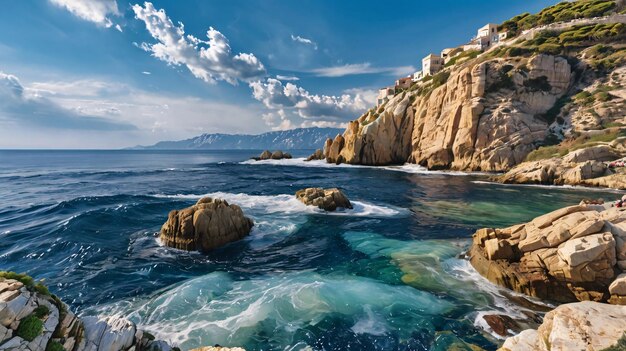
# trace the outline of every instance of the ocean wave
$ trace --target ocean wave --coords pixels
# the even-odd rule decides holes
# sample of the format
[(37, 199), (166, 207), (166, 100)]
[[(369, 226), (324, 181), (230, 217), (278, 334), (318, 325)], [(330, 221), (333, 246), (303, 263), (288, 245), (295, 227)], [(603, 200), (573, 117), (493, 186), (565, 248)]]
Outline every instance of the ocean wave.
[(205, 194), (181, 194), (173, 195), (157, 194), (151, 196), (163, 198), (184, 199), (195, 200), (204, 197), (222, 198), (245, 209), (258, 210), (268, 214), (278, 213), (285, 214), (291, 214), (302, 213), (323, 215), (336, 216), (373, 217), (391, 217), (403, 215), (407, 215), (408, 211), (397, 207), (378, 205), (363, 201), (351, 200), (353, 206), (353, 210), (343, 209), (338, 209), (337, 211), (329, 212), (320, 209), (313, 206), (308, 206), (296, 199), (294, 195), (283, 194), (275, 195), (252, 195), (241, 193), (234, 193), (217, 192)]
[(247, 165), (261, 165), (284, 166), (309, 167), (314, 168), (348, 168), (357, 169), (359, 168), (374, 169), (401, 172), (413, 174), (434, 175), (461, 176), (468, 176), (472, 175), (477, 176), (482, 176), (491, 175), (491, 173), (481, 172), (469, 172), (446, 170), (429, 170), (425, 167), (415, 164), (408, 163), (403, 165), (391, 166), (380, 166), (358, 165), (347, 164), (343, 163), (339, 164), (329, 163), (324, 160), (316, 160), (308, 161), (304, 158), (291, 158), (293, 159), (269, 160), (248, 160), (240, 162), (240, 164)]
[[(267, 335), (275, 345), (292, 345), (295, 335), (305, 328), (319, 323), (327, 318), (338, 318), (352, 324), (352, 332), (359, 334), (381, 335), (386, 330), (399, 331), (409, 337), (414, 328), (406, 328), (407, 321), (411, 325), (428, 325), (433, 316), (449, 312), (453, 306), (429, 293), (400, 285), (390, 285), (367, 278), (342, 274), (326, 276), (307, 271), (297, 273), (275, 274), (247, 280), (235, 280), (228, 273), (216, 272), (190, 280), (162, 291), (149, 298), (136, 298), (97, 307), (93, 312), (102, 315), (118, 315), (132, 319), (141, 327), (182, 347), (189, 348), (215, 343), (228, 346), (249, 346), (258, 335)], [(393, 320), (386, 317), (391, 314), (398, 317)]]

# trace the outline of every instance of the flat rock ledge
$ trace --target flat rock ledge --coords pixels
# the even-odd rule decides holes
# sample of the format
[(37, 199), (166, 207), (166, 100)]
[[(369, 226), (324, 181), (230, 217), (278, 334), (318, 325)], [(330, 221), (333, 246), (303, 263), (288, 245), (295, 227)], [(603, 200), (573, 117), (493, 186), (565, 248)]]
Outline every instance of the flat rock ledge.
[(307, 188), (297, 191), (295, 195), (297, 199), (306, 205), (315, 206), (326, 211), (334, 211), (338, 208), (353, 209), (352, 205), (348, 199), (342, 191), (336, 188), (322, 189), (324, 188)]
[(561, 305), (546, 314), (542, 323), (537, 330), (528, 329), (515, 336), (508, 338), (498, 351), (567, 351), (582, 350), (586, 351), (615, 350), (624, 350), (626, 325), (626, 306), (614, 306), (596, 302), (586, 301)]
[(624, 167), (610, 168), (611, 161), (618, 161), (626, 155), (626, 138), (620, 138), (607, 145), (599, 145), (573, 151), (562, 157), (549, 158), (544, 160), (520, 163), (503, 175), (495, 177), (494, 180), (504, 183), (525, 184), (540, 184), (573, 185), (604, 187), (616, 189), (626, 189), (626, 171)]
[(169, 346), (166, 342), (157, 340), (150, 334), (138, 329), (134, 323), (121, 317), (110, 317), (103, 319), (92, 317), (79, 318), (69, 310), (68, 306), (50, 294), (39, 284), (35, 290), (32, 286), (26, 286), (23, 282), (14, 279), (0, 278), (0, 350), (46, 351), (53, 350), (80, 351), (136, 351), (140, 350), (163, 351), (178, 350)]
[(266, 160), (270, 160), (291, 159), (292, 155), (289, 153), (278, 150), (272, 152), (268, 150), (264, 150), (260, 155), (256, 157), (254, 157), (250, 158), (257, 161)]
[(613, 207), (609, 204), (603, 205), (582, 204), (566, 207), (538, 217), (527, 223), (501, 229), (485, 228), (478, 230), (473, 236), (473, 242), (468, 255), (471, 263), (478, 272), (493, 283), (535, 297), (561, 303), (590, 300), (622, 305), (626, 305), (626, 222), (626, 208)]
[(189, 251), (197, 251), (206, 252), (224, 245), (241, 239), (249, 234), (253, 225), (253, 221), (244, 215), (240, 207), (229, 203), (225, 200), (206, 197), (201, 199), (194, 205), (181, 210), (174, 210), (169, 213), (168, 219), (163, 225), (160, 232), (160, 240), (166, 246)]

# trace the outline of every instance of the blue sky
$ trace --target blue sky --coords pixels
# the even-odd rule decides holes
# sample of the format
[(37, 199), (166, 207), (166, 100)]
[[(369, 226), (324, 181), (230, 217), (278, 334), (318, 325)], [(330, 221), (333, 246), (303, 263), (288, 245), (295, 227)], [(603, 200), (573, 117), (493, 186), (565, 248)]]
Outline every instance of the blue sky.
[(0, 14), (0, 148), (116, 148), (191, 137), (205, 132), (254, 133), (305, 126), (341, 126), (372, 106), (377, 88), (392, 84), (393, 80), (419, 69), (421, 57), (468, 41), (480, 26), (488, 22), (499, 23), (519, 13), (535, 12), (558, 1), (543, 0), (529, 1), (514, 0), (362, 1), (179, 1), (125, 2), (113, 0), (16, 0), (2, 3)]

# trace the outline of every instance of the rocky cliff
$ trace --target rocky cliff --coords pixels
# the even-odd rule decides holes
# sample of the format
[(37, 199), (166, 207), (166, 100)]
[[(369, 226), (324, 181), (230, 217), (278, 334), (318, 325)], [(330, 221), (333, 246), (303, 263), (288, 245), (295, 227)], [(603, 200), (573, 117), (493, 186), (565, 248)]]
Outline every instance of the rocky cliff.
[(0, 350), (49, 351), (121, 351), (134, 350), (167, 351), (174, 350), (166, 342), (154, 340), (153, 336), (148, 333), (138, 329), (135, 324), (123, 318), (113, 317), (102, 319), (95, 317), (88, 317), (80, 318), (73, 314), (65, 304), (50, 294), (43, 285), (36, 283), (28, 276), (4, 272), (0, 273)]
[(567, 90), (573, 82), (572, 66), (563, 58), (547, 55), (537, 55), (530, 58), (511, 60), (496, 58), (453, 70), (445, 83), (428, 91), (428, 87), (400, 93), (376, 111), (369, 111), (358, 119), (350, 123), (343, 135), (335, 138), (326, 151), (327, 161), (357, 164), (380, 165), (409, 162), (418, 163), (432, 169), (450, 169), (485, 171), (504, 171), (523, 161), (527, 154), (534, 150), (537, 143), (545, 139), (549, 124), (537, 116), (545, 114)]
[(435, 75), (424, 79), (405, 90), (397, 89), (396, 95), (382, 105), (371, 109), (348, 125), (344, 133), (326, 141), (324, 154), (328, 162), (373, 165), (416, 163), (432, 169), (449, 169), (469, 171), (508, 171), (517, 165), (526, 161), (530, 154), (540, 147), (554, 145), (571, 138), (578, 138), (582, 132), (595, 132), (610, 129), (617, 138), (623, 131), (624, 96), (626, 52), (622, 44), (626, 37), (626, 26), (622, 23), (581, 26), (573, 23), (571, 27), (562, 24), (557, 31), (534, 31), (532, 36), (511, 39), (501, 46), (464, 61), (459, 60)]

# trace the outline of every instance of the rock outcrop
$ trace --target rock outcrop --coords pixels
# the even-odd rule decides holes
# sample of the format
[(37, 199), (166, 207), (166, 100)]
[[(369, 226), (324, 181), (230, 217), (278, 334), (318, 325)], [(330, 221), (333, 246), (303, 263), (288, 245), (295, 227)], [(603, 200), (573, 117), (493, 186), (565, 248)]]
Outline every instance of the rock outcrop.
[(321, 149), (317, 149), (314, 153), (309, 156), (305, 161), (322, 160), (326, 159), (325, 158), (323, 151)]
[(485, 228), (476, 232), (473, 237), (473, 243), (469, 253), (470, 261), (479, 273), (494, 283), (528, 295), (559, 302), (567, 302), (588, 300), (599, 301), (606, 301), (617, 304), (626, 304), (626, 298), (623, 294), (622, 281), (619, 274), (626, 269), (626, 209), (613, 207), (609, 205), (586, 205), (582, 204), (563, 208), (536, 218), (527, 223), (502, 229)]
[(369, 111), (355, 121), (350, 122), (345, 132), (326, 144), (325, 153), (328, 162), (342, 162), (354, 164), (381, 165), (411, 162), (420, 164), (432, 169), (454, 169), (478, 171), (505, 171), (519, 163), (547, 136), (548, 124), (542, 117), (568, 89), (573, 82), (572, 67), (564, 58), (540, 54), (530, 58), (496, 59), (468, 63), (450, 71), (447, 79), (439, 86), (426, 82), (412, 90), (398, 94), (381, 107)]
[[(113, 317), (102, 319), (95, 317), (89, 317), (79, 318), (69, 310), (68, 306), (48, 293), (41, 285), (33, 286), (28, 286), (19, 280), (0, 277), (0, 350), (46, 351), (51, 350), (82, 351), (123, 351), (140, 350), (163, 351), (173, 350), (168, 344), (163, 341), (154, 340), (153, 336), (148, 333), (138, 329), (133, 323), (123, 318)], [(22, 275), (14, 275), (22, 278), (33, 279)]]
[(338, 208), (352, 209), (353, 208), (348, 198), (339, 189), (335, 188), (326, 189), (318, 188), (306, 188), (296, 192), (296, 198), (306, 205), (315, 206), (326, 211), (334, 211)]
[(626, 306), (615, 306), (594, 302), (587, 301), (561, 305), (547, 313), (542, 323), (537, 330), (528, 329), (513, 337), (507, 339), (498, 351), (571, 351), (575, 350), (594, 351), (604, 350), (624, 340), (626, 328)]
[(626, 189), (626, 171), (623, 167), (614, 169), (609, 168), (607, 161), (613, 161), (626, 156), (626, 152), (622, 151), (618, 142), (604, 145), (598, 145), (570, 152), (562, 157), (557, 157), (531, 162), (525, 162), (515, 167), (503, 175), (494, 179), (503, 183), (532, 184), (580, 185), (608, 187), (618, 189)]
[(265, 150), (257, 157), (252, 157), (251, 159), (258, 161), (263, 160), (270, 160), (291, 159), (292, 155), (289, 153), (278, 150), (271, 152), (269, 150)]
[(254, 222), (244, 215), (240, 207), (224, 200), (205, 197), (201, 199), (193, 206), (180, 210), (174, 210), (169, 213), (168, 219), (161, 228), (160, 235), (161, 242), (167, 246), (189, 251), (196, 251), (206, 252), (234, 241), (240, 240), (249, 234)]

